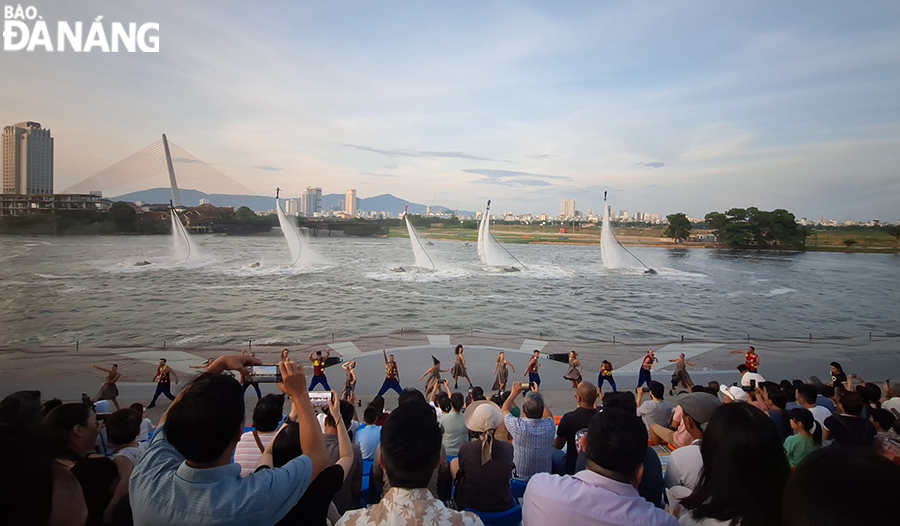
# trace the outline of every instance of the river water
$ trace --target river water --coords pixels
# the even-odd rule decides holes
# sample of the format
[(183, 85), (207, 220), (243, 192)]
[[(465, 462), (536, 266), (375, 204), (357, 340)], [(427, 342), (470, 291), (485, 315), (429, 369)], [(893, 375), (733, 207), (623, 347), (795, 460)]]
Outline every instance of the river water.
[[(252, 339), (255, 344), (308, 342), (385, 333), (402, 329), (442, 333), (480, 331), (568, 340), (662, 341), (681, 337), (721, 339), (819, 337), (861, 336), (900, 332), (897, 309), (900, 298), (900, 257), (880, 254), (738, 252), (700, 249), (632, 248), (634, 253), (659, 273), (645, 276), (640, 269), (604, 269), (597, 246), (505, 245), (527, 268), (522, 272), (506, 273), (481, 267), (475, 245), (436, 240), (428, 249), (437, 266), (437, 272), (414, 272), (412, 251), (408, 239), (312, 238), (310, 244), (317, 254), (315, 265), (290, 269), (291, 257), (284, 239), (277, 236), (237, 237), (210, 235), (195, 237), (202, 259), (184, 263), (174, 261), (169, 238), (163, 236), (29, 237), (0, 237), (0, 344), (11, 345), (151, 345), (172, 344), (213, 345), (236, 344)], [(410, 272), (390, 272), (401, 265)]]

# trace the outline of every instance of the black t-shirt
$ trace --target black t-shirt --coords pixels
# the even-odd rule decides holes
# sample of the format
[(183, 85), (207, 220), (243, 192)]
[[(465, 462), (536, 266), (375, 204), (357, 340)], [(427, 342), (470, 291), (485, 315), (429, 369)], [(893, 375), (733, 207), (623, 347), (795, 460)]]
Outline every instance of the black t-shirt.
[(838, 386), (838, 384), (845, 384), (847, 380), (847, 376), (844, 372), (840, 372), (832, 375), (832, 386)]
[(101, 526), (103, 515), (112, 497), (111, 486), (113, 482), (118, 476), (118, 469), (111, 459), (104, 457), (83, 457), (76, 460), (70, 471), (78, 480), (82, 488), (86, 505), (88, 509), (88, 515), (87, 526)]
[(597, 414), (596, 410), (578, 407), (574, 410), (565, 414), (561, 419), (557, 431), (557, 437), (566, 439), (567, 448), (566, 455), (566, 473), (571, 475), (575, 473), (576, 463), (578, 454), (575, 442), (575, 436), (577, 432), (588, 427), (591, 419)]
[(833, 415), (825, 419), (824, 424), (829, 431), (835, 445), (843, 447), (848, 447), (871, 446), (876, 433), (873, 425), (867, 420), (860, 417), (845, 415)]
[[(338, 465), (333, 465), (320, 472), (310, 484), (297, 503), (275, 526), (283, 526), (306, 525), (313, 526), (325, 526), (329, 507), (335, 495), (343, 484), (344, 474), (343, 468)], [(259, 466), (256, 471), (270, 468), (267, 466)]]
[(462, 487), (457, 486), (457, 504), (462, 504), (467, 508), (490, 513), (504, 511), (514, 506), (509, 488), (513, 470), (515, 466), (513, 460), (513, 446), (507, 442), (494, 440), (491, 453), (491, 460), (483, 465), (481, 463), (481, 451), (482, 443), (478, 441), (466, 442), (460, 448), (458, 457), (460, 470), (456, 477), (462, 477)]

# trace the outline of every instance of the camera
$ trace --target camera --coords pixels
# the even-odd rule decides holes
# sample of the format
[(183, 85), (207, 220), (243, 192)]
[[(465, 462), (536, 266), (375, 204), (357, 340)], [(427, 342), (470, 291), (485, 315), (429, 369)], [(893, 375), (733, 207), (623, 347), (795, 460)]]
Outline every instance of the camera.
[(278, 383), (282, 382), (282, 378), (280, 369), (278, 365), (252, 365), (246, 367), (250, 375), (248, 381), (262, 383)]

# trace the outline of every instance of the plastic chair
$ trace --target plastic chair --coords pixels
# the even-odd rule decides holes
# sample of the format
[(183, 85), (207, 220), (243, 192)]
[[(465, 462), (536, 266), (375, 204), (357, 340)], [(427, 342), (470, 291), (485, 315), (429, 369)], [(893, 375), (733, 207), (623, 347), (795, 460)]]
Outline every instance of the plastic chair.
[[(362, 480), (360, 494), (360, 498), (362, 502), (365, 503), (368, 501), (369, 493), (369, 484), (370, 478), (368, 473), (364, 473)], [(363, 508), (365, 506), (363, 503)]]
[(374, 460), (364, 460), (362, 461), (363, 471), (363, 475), (368, 477), (371, 473), (374, 462)]
[(522, 509), (520, 505), (517, 505), (505, 511), (492, 513), (478, 511), (467, 508), (465, 511), (471, 512), (477, 515), (486, 526), (517, 526), (521, 524), (522, 520)]
[(513, 499), (519, 499), (523, 498), (527, 486), (527, 482), (515, 479), (512, 479), (510, 485), (510, 489)]

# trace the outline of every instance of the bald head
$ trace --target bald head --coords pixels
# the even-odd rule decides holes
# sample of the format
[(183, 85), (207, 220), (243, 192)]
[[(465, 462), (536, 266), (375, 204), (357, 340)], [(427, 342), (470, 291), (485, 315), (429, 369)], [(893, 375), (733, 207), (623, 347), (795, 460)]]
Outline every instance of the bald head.
[(597, 396), (597, 391), (595, 386), (589, 382), (583, 381), (577, 386), (576, 393), (581, 407), (594, 408)]

